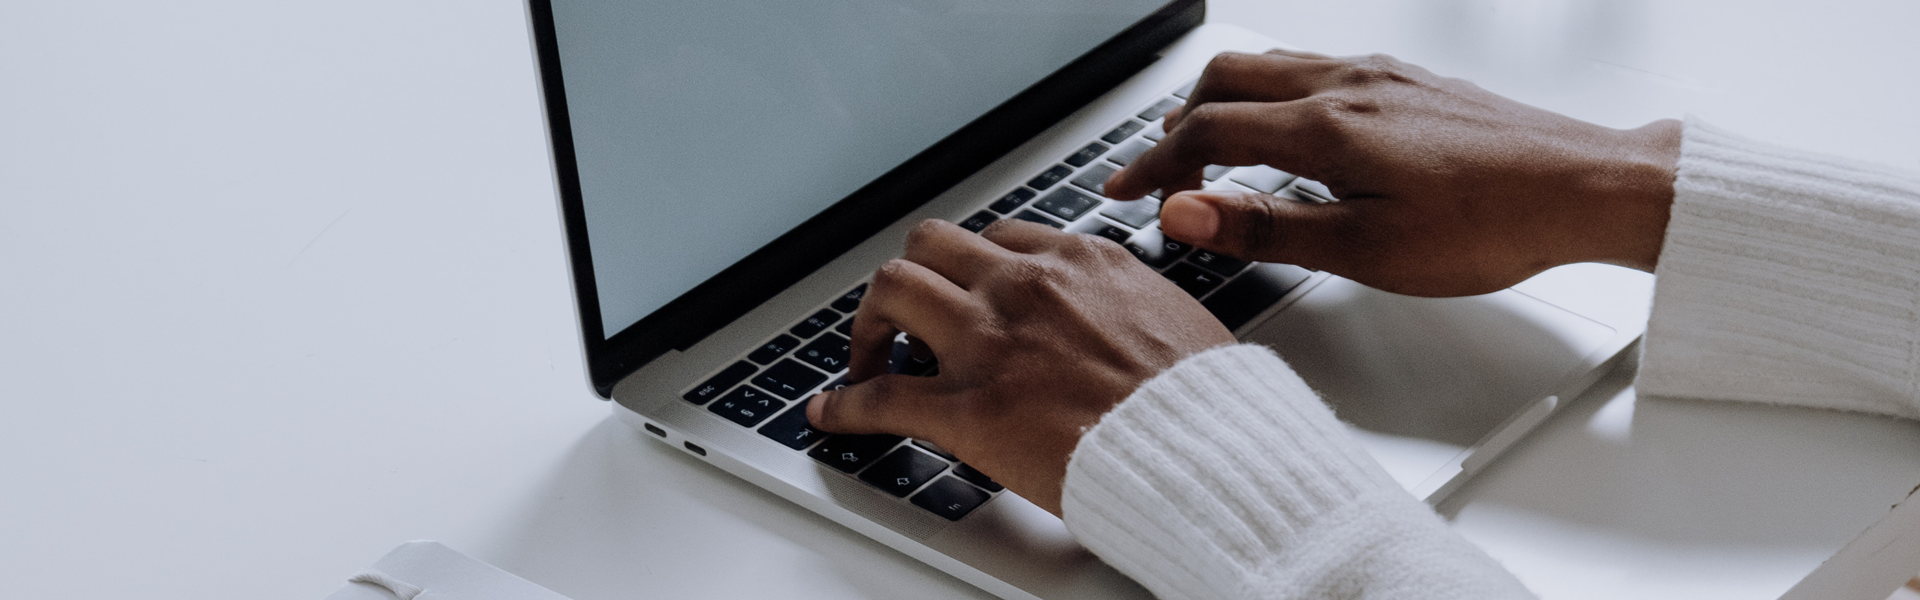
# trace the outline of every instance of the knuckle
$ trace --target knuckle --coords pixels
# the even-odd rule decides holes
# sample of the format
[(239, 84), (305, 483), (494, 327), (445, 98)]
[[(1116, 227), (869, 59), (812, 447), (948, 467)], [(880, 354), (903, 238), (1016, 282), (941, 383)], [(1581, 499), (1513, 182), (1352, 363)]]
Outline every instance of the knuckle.
[(1389, 55), (1381, 54), (1371, 54), (1351, 60), (1347, 66), (1344, 79), (1349, 84), (1367, 84), (1385, 82), (1395, 82), (1404, 83), (1412, 80), (1406, 71), (1404, 64)]
[(1114, 263), (1131, 264), (1137, 260), (1119, 243), (1107, 238), (1097, 236), (1087, 235), (1086, 237), (1092, 245), (1092, 249), (1096, 256), (1104, 262), (1110, 264)]
[(1203, 74), (1223, 73), (1236, 70), (1247, 62), (1252, 55), (1236, 52), (1224, 52), (1214, 56), (1203, 70)]
[(912, 271), (912, 264), (904, 258), (893, 258), (882, 264), (876, 271), (873, 277), (871, 285), (875, 293), (895, 288), (906, 282)]
[(1058, 251), (1062, 257), (1071, 262), (1078, 263), (1090, 262), (1101, 257), (1102, 249), (1099, 243), (1105, 239), (1087, 235), (1073, 235), (1058, 246)]
[(1247, 254), (1272, 254), (1280, 250), (1275, 243), (1284, 237), (1276, 235), (1283, 222), (1283, 214), (1270, 198), (1246, 198), (1249, 209), (1244, 218), (1238, 219), (1236, 228), (1237, 240), (1241, 247), (1224, 250), (1237, 251)]
[(1332, 110), (1332, 114), (1342, 118), (1354, 115), (1377, 113), (1382, 109), (1378, 100), (1364, 95), (1330, 95), (1329, 100)]
[(1343, 116), (1347, 100), (1330, 94), (1314, 96), (1303, 104), (1304, 112), (1304, 125), (1310, 133), (1319, 134), (1333, 133), (1338, 129), (1338, 125)]
[(1013, 223), (1020, 219), (1003, 218), (992, 222), (977, 234), (989, 240), (993, 240), (1006, 231), (1010, 227), (1014, 227)]
[(1181, 129), (1189, 130), (1203, 138), (1208, 137), (1219, 130), (1226, 115), (1226, 108), (1217, 104), (1202, 104), (1187, 111), (1180, 125)]
[(1063, 271), (1055, 261), (1031, 255), (1012, 262), (1009, 266), (1008, 280), (1016, 286), (1026, 288), (1042, 287), (1047, 286), (1061, 277)]
[(908, 233), (907, 246), (913, 246), (925, 243), (927, 237), (931, 235), (937, 230), (941, 223), (938, 219), (929, 218), (923, 220), (916, 224)]

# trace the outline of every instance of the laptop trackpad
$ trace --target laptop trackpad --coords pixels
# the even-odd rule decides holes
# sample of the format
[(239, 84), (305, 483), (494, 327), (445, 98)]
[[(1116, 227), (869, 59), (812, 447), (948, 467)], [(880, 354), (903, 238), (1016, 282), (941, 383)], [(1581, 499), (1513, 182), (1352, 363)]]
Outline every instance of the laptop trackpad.
[(1247, 335), (1246, 340), (1273, 348), (1358, 431), (1360, 441), (1402, 486), (1412, 489), (1519, 410), (1552, 393), (1580, 370), (1587, 356), (1601, 348), (1614, 334), (1614, 329), (1512, 290), (1468, 298), (1430, 299), (1388, 294), (1335, 276)]

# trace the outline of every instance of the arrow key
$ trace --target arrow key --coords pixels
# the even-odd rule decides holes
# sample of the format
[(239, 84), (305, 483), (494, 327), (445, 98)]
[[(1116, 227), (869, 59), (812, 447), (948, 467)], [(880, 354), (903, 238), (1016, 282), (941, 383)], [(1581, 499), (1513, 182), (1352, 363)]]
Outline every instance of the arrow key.
[(802, 450), (828, 435), (812, 427), (806, 417), (806, 408), (810, 399), (795, 404), (793, 408), (780, 414), (758, 430), (761, 435), (780, 443), (794, 450)]
[(911, 498), (912, 503), (951, 521), (958, 520), (991, 498), (988, 493), (952, 477), (942, 477)]
[(890, 435), (833, 435), (808, 452), (809, 456), (842, 472), (853, 473), (873, 462), (900, 442), (904, 438)]
[(898, 497), (905, 497), (926, 482), (947, 469), (948, 462), (909, 446), (898, 448), (859, 476), (862, 480)]

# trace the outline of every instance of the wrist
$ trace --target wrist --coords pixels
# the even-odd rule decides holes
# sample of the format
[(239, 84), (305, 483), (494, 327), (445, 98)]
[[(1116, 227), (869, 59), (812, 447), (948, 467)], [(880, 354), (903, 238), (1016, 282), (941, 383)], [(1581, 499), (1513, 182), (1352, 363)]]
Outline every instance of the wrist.
[(1678, 120), (1664, 119), (1635, 129), (1614, 131), (1605, 150), (1604, 167), (1596, 171), (1598, 195), (1590, 200), (1593, 222), (1598, 227), (1592, 260), (1653, 272), (1662, 248), (1674, 198), (1674, 186), (1684, 125)]

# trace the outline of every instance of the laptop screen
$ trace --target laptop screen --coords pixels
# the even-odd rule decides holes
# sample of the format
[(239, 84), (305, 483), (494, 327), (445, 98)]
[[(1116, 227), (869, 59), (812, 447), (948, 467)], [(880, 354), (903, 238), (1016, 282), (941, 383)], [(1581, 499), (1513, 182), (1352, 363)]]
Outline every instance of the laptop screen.
[(625, 329), (1154, 12), (1167, 0), (819, 0), (807, 2), (716, 0), (637, 2), (553, 0), (552, 24), (560, 60), (603, 338)]

